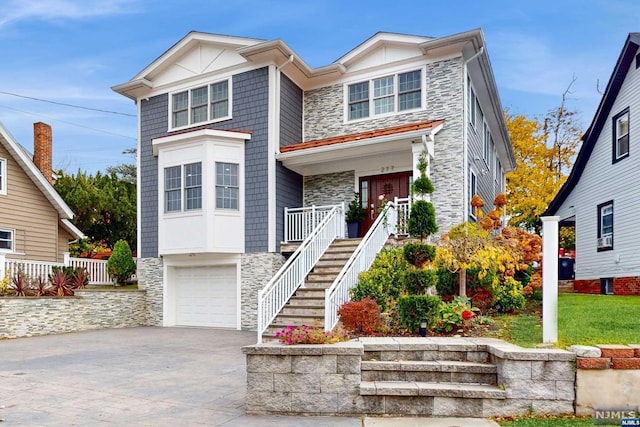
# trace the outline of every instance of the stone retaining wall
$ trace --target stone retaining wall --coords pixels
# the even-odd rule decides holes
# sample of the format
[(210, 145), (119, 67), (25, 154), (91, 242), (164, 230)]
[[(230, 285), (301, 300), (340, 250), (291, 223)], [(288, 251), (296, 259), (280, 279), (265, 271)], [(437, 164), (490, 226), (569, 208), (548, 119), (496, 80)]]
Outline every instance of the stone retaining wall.
[(148, 324), (146, 296), (144, 291), (92, 290), (75, 290), (75, 297), (12, 297), (0, 298), (0, 338), (19, 337), (64, 333), (92, 329), (143, 326)]
[(594, 347), (588, 346), (574, 346), (570, 349), (577, 353), (576, 404), (576, 415), (593, 415), (596, 408), (628, 408), (633, 407), (637, 409), (640, 404), (640, 345), (599, 345)]

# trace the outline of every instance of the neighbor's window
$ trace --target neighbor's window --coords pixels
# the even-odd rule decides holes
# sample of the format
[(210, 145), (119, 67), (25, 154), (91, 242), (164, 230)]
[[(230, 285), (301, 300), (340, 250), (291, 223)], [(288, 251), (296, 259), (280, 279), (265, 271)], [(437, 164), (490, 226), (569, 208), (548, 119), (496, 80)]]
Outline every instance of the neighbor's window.
[(476, 219), (474, 209), (470, 204), (472, 199), (475, 194), (477, 194), (477, 179), (476, 175), (473, 170), (470, 170), (469, 185), (469, 192), (468, 196), (469, 208), (469, 215), (471, 219), (471, 220), (475, 221)]
[(216, 208), (239, 210), (239, 195), (238, 164), (216, 162)]
[(7, 163), (6, 159), (2, 158), (0, 158), (0, 194), (5, 195), (7, 194)]
[(347, 90), (348, 98), (348, 120), (355, 120), (377, 115), (381, 115), (421, 108), (422, 104), (422, 70), (416, 70), (410, 72), (397, 74), (354, 84), (349, 85)]
[(177, 128), (204, 122), (225, 119), (230, 117), (229, 80), (223, 81), (172, 94), (171, 99), (171, 128)]
[(169, 167), (164, 169), (165, 212), (179, 212), (185, 210), (190, 210), (201, 209), (202, 205), (202, 167), (201, 162)]
[(5, 229), (0, 229), (0, 251), (9, 252), (13, 251), (14, 246), (13, 243), (13, 234), (14, 236), (13, 230)]
[(609, 250), (613, 249), (613, 213), (614, 215), (613, 206), (613, 202), (609, 201), (598, 206), (598, 236), (597, 248), (599, 251), (604, 250)]
[(476, 96), (474, 91), (471, 85), (471, 81), (468, 77), (467, 81), (468, 85), (468, 103), (469, 101), (468, 115), (470, 124), (475, 128), (476, 126)]
[(627, 109), (613, 117), (613, 162), (623, 159), (629, 155), (629, 109)]

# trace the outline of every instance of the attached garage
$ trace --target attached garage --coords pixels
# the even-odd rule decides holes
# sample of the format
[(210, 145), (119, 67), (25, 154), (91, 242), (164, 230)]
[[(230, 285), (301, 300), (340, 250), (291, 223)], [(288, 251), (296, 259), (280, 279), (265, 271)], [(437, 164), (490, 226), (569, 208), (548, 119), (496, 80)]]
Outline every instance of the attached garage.
[(231, 328), (236, 329), (238, 325), (238, 303), (237, 290), (238, 282), (237, 278), (236, 265), (224, 265), (220, 266), (203, 266), (175, 267), (173, 276), (174, 280), (173, 286), (175, 291), (175, 325), (182, 326), (193, 326)]

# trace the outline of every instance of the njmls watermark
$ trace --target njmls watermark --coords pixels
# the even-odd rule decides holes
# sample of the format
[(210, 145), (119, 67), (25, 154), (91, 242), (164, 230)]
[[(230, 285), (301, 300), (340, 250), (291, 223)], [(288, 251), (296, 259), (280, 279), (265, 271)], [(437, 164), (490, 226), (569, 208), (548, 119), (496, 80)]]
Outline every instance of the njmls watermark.
[(626, 407), (622, 408), (595, 408), (593, 416), (594, 425), (604, 425), (627, 426), (640, 426), (640, 412), (638, 411), (638, 407)]

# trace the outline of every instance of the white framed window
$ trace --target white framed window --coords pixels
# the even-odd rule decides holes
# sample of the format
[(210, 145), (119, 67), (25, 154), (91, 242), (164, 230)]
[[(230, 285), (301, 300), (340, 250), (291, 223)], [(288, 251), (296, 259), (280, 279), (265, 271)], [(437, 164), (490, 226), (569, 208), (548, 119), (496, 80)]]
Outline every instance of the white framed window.
[(221, 209), (239, 210), (239, 176), (238, 178), (239, 164), (231, 163), (216, 162), (216, 180), (215, 184), (216, 190), (216, 208)]
[(422, 70), (416, 70), (408, 72), (401, 73), (347, 85), (347, 117), (349, 121), (368, 118), (374, 116), (383, 115), (423, 108), (423, 91)]
[(613, 163), (626, 158), (629, 154), (629, 108), (626, 108), (625, 110), (613, 117)]
[(468, 90), (468, 100), (469, 104), (468, 109), (469, 122), (475, 129), (476, 125), (476, 96), (474, 91), (472, 87), (470, 78), (467, 78)]
[(485, 122), (483, 122), (483, 157), (487, 166), (489, 165), (493, 143), (488, 124)]
[(476, 221), (476, 218), (473, 206), (471, 206), (471, 201), (474, 195), (477, 194), (477, 177), (474, 171), (470, 168), (469, 185), (469, 192), (468, 196), (469, 210), (469, 216), (472, 221)]
[(14, 230), (10, 229), (0, 228), (0, 252), (14, 252)]
[(611, 250), (613, 249), (613, 244), (614, 218), (613, 201), (609, 201), (602, 204), (598, 205), (597, 210), (598, 210), (597, 249), (598, 251)]
[(173, 166), (164, 168), (164, 175), (165, 213), (178, 212), (200, 209), (202, 208), (202, 166), (201, 162)]
[(224, 120), (231, 118), (230, 79), (211, 84), (205, 85), (171, 94), (171, 102), (170, 129), (180, 128), (201, 123)]
[(0, 195), (6, 195), (7, 193), (7, 160), (3, 158), (0, 158)]

